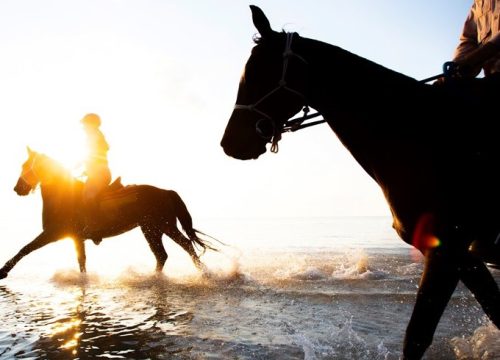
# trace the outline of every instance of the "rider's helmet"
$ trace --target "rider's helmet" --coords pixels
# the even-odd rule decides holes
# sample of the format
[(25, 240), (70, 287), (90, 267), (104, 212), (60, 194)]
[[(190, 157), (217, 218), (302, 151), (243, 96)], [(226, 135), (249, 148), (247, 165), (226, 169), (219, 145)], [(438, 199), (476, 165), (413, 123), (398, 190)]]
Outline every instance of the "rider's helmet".
[(81, 119), (81, 123), (84, 125), (86, 125), (94, 127), (98, 127), (101, 125), (101, 121), (100, 117), (96, 114), (92, 113), (90, 113), (86, 115)]

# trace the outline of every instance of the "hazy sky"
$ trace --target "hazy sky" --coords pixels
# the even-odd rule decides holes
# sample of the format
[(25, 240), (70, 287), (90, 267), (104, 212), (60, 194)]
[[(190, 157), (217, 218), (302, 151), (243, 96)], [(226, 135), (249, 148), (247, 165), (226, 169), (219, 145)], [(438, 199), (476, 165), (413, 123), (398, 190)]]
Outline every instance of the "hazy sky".
[[(178, 190), (195, 217), (217, 217), (367, 215), (389, 215), (379, 188), (358, 166), (326, 125), (293, 134), (285, 134), (278, 155), (266, 154), (256, 161), (244, 162), (227, 157), (218, 144), (233, 107), (240, 75), (252, 46), (253, 27), (247, 1), (235, 0), (205, 1), (183, 0), (71, 0), (0, 0), (0, 120), (3, 126), (0, 135), (0, 213), (4, 230), (20, 222), (39, 224), (41, 195), (19, 198), (12, 190), (26, 155), (26, 144), (61, 161), (73, 161), (81, 146), (80, 118), (87, 112), (96, 112), (103, 118), (103, 130), (111, 146), (110, 159), (114, 176), (122, 176), (124, 183), (145, 183)], [(253, 2), (264, 10), (274, 28), (298, 32), (302, 35), (334, 44), (395, 70), (420, 79), (439, 73), (443, 62), (450, 59), (472, 0), (411, 1), (269, 0)]]

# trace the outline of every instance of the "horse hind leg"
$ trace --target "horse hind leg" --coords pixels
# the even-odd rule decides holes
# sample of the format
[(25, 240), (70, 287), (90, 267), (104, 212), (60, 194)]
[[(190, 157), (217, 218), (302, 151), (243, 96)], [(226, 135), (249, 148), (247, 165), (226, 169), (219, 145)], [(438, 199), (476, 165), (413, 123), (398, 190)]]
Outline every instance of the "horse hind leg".
[(203, 265), (196, 252), (193, 245), (192, 241), (187, 238), (180, 232), (176, 226), (171, 226), (170, 224), (166, 224), (163, 229), (163, 232), (184, 249), (190, 256), (194, 264), (199, 270), (203, 270)]
[(146, 226), (141, 226), (141, 229), (155, 257), (157, 262), (156, 267), (156, 272), (161, 272), (168, 257), (168, 256), (162, 243), (162, 238), (163, 232), (156, 227)]

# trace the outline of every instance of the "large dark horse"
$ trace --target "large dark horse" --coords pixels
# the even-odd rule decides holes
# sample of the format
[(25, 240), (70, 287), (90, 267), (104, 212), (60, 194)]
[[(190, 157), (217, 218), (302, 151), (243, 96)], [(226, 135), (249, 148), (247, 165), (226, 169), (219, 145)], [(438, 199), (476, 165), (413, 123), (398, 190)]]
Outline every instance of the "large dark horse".
[(295, 33), (276, 32), (271, 29), (268, 19), (259, 8), (252, 6), (253, 21), (260, 34), (253, 49), (240, 82), (236, 105), (227, 125), (221, 144), (226, 154), (239, 159), (256, 159), (266, 151), (266, 144), (270, 142), (275, 152), (282, 132), (290, 127), (292, 117), (306, 105), (318, 110), (351, 154), (382, 189), (393, 215), (394, 227), (402, 239), (418, 248), (425, 255), (425, 264), (413, 312), (406, 333), (403, 352), (405, 359), (420, 359), (431, 342), (438, 322), (459, 280), (467, 286), (496, 326), (500, 326), (500, 297), (499, 288), (483, 260), (500, 264), (500, 254), (497, 235), (500, 231), (500, 152), (496, 133), (498, 116), (493, 116), (487, 112), (500, 98), (498, 79), (471, 80), (467, 83), (451, 82), (443, 86), (426, 85), (334, 46), (302, 37)]
[[(199, 238), (192, 224), (192, 219), (182, 199), (175, 191), (162, 189), (147, 185), (137, 185), (123, 186), (118, 182), (113, 183), (108, 190), (102, 194), (100, 204), (100, 213), (95, 215), (100, 219), (93, 227), (86, 226), (82, 209), (82, 195), (83, 183), (75, 178), (61, 165), (47, 156), (28, 149), (29, 159), (23, 164), (21, 174), (14, 189), (19, 196), (27, 195), (40, 184), (43, 203), (43, 232), (24, 247), (0, 269), (0, 278), (5, 278), (10, 270), (26, 255), (48, 244), (67, 237), (73, 238), (81, 273), (86, 271), (85, 239), (113, 237), (133, 229), (139, 225), (157, 261), (156, 271), (161, 272), (167, 259), (167, 254), (162, 243), (163, 234), (167, 235), (184, 249), (191, 257), (197, 268), (201, 269), (202, 265), (194, 246), (215, 250), (206, 241)], [(189, 239), (184, 236), (177, 228), (178, 219)]]

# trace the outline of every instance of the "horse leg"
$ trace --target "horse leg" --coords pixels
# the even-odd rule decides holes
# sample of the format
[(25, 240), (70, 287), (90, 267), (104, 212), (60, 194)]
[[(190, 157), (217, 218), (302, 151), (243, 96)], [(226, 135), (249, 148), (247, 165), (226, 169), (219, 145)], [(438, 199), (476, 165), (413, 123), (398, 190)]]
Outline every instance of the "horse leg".
[(86, 254), (84, 240), (80, 238), (75, 238), (73, 239), (75, 247), (75, 248), (77, 255), (77, 259), (79, 264), (80, 272), (82, 273), (86, 273)]
[(50, 233), (44, 231), (40, 234), (32, 241), (28, 244), (23, 247), (16, 255), (6, 262), (0, 270), (0, 279), (7, 277), (8, 273), (23, 257), (36, 250), (58, 239), (54, 234)]
[(175, 242), (181, 246), (190, 256), (194, 264), (199, 270), (203, 270), (203, 265), (200, 260), (193, 246), (192, 242), (181, 233), (175, 226), (171, 226), (168, 224), (163, 228), (164, 233), (168, 236)]
[(162, 231), (155, 227), (146, 225), (140, 227), (155, 257), (157, 262), (156, 269), (157, 272), (161, 272), (168, 257), (168, 256), (162, 243), (162, 235), (163, 235)]
[(468, 253), (462, 262), (459, 271), (461, 280), (472, 293), (492, 322), (500, 329), (500, 290), (495, 280), (483, 261), (472, 254)]
[(459, 281), (459, 276), (458, 265), (456, 255), (446, 252), (447, 249), (436, 248), (428, 250), (426, 255), (424, 268), (415, 304), (410, 321), (407, 328), (404, 342), (403, 355), (405, 360), (416, 359), (421, 359), (426, 349), (430, 346), (435, 330), (448, 302), (452, 295)]

